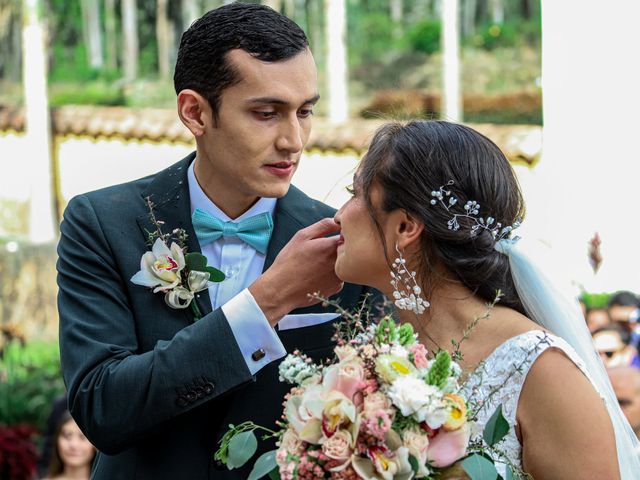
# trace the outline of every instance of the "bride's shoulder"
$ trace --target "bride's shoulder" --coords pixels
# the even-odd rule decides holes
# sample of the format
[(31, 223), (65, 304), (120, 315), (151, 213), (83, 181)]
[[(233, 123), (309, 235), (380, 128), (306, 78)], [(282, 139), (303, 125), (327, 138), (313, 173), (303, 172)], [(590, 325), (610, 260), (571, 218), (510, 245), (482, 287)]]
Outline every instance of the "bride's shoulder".
[(545, 331), (544, 335), (539, 337), (542, 346), (532, 362), (522, 388), (520, 406), (519, 410), (525, 411), (530, 410), (534, 417), (548, 409), (560, 411), (567, 409), (580, 410), (594, 408), (599, 411), (603, 405), (601, 398), (588, 376), (580, 358), (566, 341)]

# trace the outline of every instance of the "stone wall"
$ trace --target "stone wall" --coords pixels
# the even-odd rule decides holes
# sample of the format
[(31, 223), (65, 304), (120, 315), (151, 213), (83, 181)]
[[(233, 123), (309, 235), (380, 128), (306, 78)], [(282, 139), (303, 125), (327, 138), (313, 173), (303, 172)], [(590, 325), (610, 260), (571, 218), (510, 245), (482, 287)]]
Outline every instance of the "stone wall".
[(58, 320), (56, 305), (57, 286), (55, 265), (56, 255), (54, 244), (36, 245), (16, 241), (0, 242), (0, 326), (9, 328), (20, 333), (30, 339), (35, 338), (52, 340), (57, 338)]

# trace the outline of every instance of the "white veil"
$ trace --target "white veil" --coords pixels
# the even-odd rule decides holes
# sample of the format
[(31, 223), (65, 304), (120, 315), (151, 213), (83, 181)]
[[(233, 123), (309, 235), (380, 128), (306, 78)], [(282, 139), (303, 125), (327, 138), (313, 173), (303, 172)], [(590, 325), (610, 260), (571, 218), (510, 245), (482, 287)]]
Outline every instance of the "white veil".
[(554, 282), (523, 249), (523, 245), (516, 239), (501, 239), (496, 245), (496, 250), (508, 256), (512, 275), (518, 294), (529, 317), (538, 324), (565, 340), (577, 353), (582, 358), (595, 387), (605, 402), (614, 427), (621, 478), (625, 480), (640, 478), (640, 445), (636, 436), (620, 408), (604, 367), (595, 349), (577, 300), (569, 294), (566, 286), (556, 280)]

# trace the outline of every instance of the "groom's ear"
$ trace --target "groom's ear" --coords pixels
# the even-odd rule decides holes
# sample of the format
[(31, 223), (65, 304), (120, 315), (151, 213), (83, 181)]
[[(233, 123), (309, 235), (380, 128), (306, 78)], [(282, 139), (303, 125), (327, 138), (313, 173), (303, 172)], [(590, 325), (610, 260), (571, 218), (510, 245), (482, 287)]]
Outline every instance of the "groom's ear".
[(420, 238), (424, 229), (424, 224), (419, 220), (404, 210), (397, 211), (396, 226), (396, 235), (398, 247), (404, 249), (413, 244), (419, 244)]
[(186, 89), (179, 92), (177, 100), (178, 114), (182, 122), (191, 132), (196, 137), (203, 136), (207, 122), (207, 118), (211, 118), (211, 114), (208, 101), (198, 93), (190, 89)]

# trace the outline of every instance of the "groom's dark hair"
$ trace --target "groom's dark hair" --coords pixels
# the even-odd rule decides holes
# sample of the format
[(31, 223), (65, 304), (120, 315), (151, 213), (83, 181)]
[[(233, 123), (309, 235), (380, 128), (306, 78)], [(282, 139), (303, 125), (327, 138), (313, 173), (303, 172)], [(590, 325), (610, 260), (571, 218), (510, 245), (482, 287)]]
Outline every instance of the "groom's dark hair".
[(209, 103), (216, 119), (223, 90), (241, 81), (239, 74), (227, 58), (227, 52), (236, 49), (240, 49), (263, 61), (272, 62), (291, 58), (308, 48), (308, 40), (303, 30), (294, 22), (285, 16), (266, 6), (255, 4), (233, 3), (210, 11), (194, 22), (182, 36), (178, 52), (174, 75), (174, 85), (176, 94), (185, 89), (192, 89), (204, 97)]

